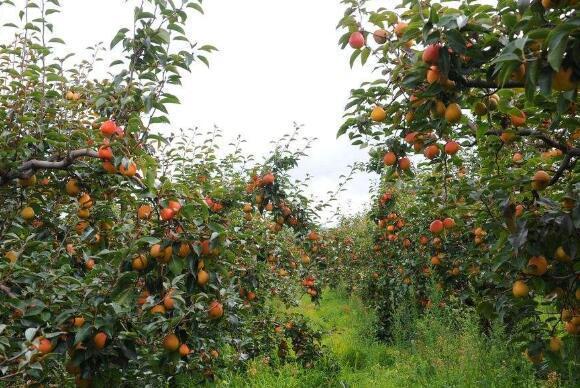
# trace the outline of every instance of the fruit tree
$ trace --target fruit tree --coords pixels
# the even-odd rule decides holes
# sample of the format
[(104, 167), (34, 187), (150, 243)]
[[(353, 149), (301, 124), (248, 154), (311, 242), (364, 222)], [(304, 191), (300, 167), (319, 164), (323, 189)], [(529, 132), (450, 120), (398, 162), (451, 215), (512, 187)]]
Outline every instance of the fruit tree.
[(368, 169), (381, 174), (381, 183), (370, 215), (375, 222), (373, 257), (363, 274), (381, 317), (383, 335), (389, 336), (389, 318), (404, 294), (411, 294), (423, 310), (432, 307), (434, 291), (439, 294), (437, 302), (442, 307), (456, 302), (476, 308), (486, 326), (493, 320), (501, 320), (513, 339), (539, 371), (556, 370), (573, 380), (578, 363), (578, 335), (580, 327), (579, 249), (580, 217), (579, 185), (580, 125), (577, 109), (580, 74), (580, 5), (577, 1), (501, 0), (496, 2), (470, 1), (447, 2), (405, 0), (390, 9), (373, 7), (374, 2), (362, 0), (343, 0), (346, 10), (338, 26), (344, 31), (339, 44), (352, 52), (350, 63), (372, 64), (376, 78), (353, 90), (339, 134), (348, 136), (354, 146), (370, 147)]

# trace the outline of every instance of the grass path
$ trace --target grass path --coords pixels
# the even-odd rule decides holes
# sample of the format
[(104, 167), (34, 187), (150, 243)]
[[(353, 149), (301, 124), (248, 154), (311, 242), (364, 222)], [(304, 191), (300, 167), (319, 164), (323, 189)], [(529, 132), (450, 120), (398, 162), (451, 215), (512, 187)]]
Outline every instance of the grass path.
[(459, 319), (455, 317), (429, 316), (416, 321), (408, 330), (413, 334), (413, 340), (395, 345), (380, 343), (374, 339), (374, 314), (364, 308), (360, 300), (345, 296), (335, 291), (325, 291), (321, 304), (317, 307), (305, 298), (292, 312), (298, 312), (309, 318), (313, 326), (324, 330), (323, 342), (326, 355), (314, 368), (307, 369), (292, 363), (273, 368), (257, 362), (249, 366), (247, 374), (232, 376), (221, 381), (220, 386), (228, 387), (277, 388), (340, 387), (345, 388), (437, 387), (538, 387), (530, 365), (521, 356), (510, 351), (503, 338), (483, 338), (472, 318)]
[(258, 363), (251, 367), (249, 376), (236, 376), (223, 382), (224, 386), (237, 387), (278, 388), (337, 387), (401, 387), (396, 382), (397, 370), (394, 366), (397, 358), (397, 351), (387, 345), (379, 343), (374, 340), (373, 326), (374, 318), (373, 314), (365, 310), (359, 300), (349, 298), (334, 291), (326, 291), (320, 306), (316, 306), (306, 297), (302, 300), (299, 307), (292, 309), (292, 312), (298, 312), (309, 318), (313, 326), (320, 329), (324, 332), (323, 342), (328, 359), (324, 360), (316, 368), (306, 369), (294, 364), (285, 365), (277, 369), (268, 368)]

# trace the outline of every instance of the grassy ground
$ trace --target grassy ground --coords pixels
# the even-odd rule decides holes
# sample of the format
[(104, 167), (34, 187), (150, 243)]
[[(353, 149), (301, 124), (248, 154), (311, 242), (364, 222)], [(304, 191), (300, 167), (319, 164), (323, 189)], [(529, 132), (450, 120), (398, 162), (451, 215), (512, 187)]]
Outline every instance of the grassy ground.
[(219, 383), (222, 387), (273, 387), (277, 388), (336, 387), (376, 388), (401, 387), (531, 387), (537, 385), (531, 368), (521, 355), (511, 352), (499, 335), (492, 338), (485, 338), (480, 335), (473, 318), (467, 315), (460, 318), (451, 315), (445, 316), (439, 313), (419, 319), (406, 321), (402, 320), (396, 342), (388, 345), (374, 341), (375, 316), (364, 308), (360, 300), (350, 298), (333, 291), (327, 291), (319, 308), (304, 299), (297, 310), (311, 319), (313, 323), (325, 331), (324, 344), (327, 348), (327, 356), (314, 367), (307, 369), (290, 363), (274, 369), (259, 363), (251, 364), (247, 374), (230, 376)]

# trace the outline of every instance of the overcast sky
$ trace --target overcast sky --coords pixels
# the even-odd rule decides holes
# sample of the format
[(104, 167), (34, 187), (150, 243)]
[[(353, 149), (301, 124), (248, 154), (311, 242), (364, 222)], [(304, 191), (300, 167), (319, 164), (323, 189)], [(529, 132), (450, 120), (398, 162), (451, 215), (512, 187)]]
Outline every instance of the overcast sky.
[[(223, 130), (227, 140), (242, 134), (247, 141), (246, 150), (261, 155), (268, 146), (269, 141), (291, 131), (294, 121), (304, 125), (304, 134), (318, 138), (307, 160), (302, 163), (295, 175), (300, 176), (309, 173), (316, 177), (310, 190), (313, 195), (324, 198), (327, 191), (335, 189), (339, 175), (346, 172), (350, 163), (367, 160), (367, 152), (349, 145), (346, 139), (336, 139), (336, 134), (350, 90), (369, 77), (368, 68), (363, 72), (359, 65), (353, 72), (348, 65), (350, 50), (341, 51), (337, 45), (339, 34), (335, 27), (344, 10), (337, 0), (294, 0), (290, 1), (270, 0), (212, 0), (204, 2), (205, 16), (195, 16), (193, 24), (194, 40), (214, 44), (220, 51), (210, 56), (210, 69), (199, 63), (185, 81), (184, 88), (176, 92), (183, 103), (171, 111), (172, 124), (177, 128), (197, 126), (210, 129), (215, 125)], [(84, 48), (99, 41), (109, 42), (119, 28), (131, 24), (134, 1), (126, 3), (122, 0), (61, 0), (63, 13), (54, 17), (57, 35), (67, 41), (66, 49), (72, 52), (82, 52)], [(341, 204), (352, 211), (360, 209), (368, 197), (369, 176), (359, 175), (341, 196)]]

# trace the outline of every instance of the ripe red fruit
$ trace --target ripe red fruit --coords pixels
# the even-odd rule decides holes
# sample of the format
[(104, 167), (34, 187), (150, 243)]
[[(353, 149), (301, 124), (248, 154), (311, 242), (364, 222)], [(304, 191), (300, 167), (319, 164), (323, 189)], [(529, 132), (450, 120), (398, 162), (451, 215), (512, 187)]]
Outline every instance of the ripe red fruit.
[(178, 213), (181, 208), (181, 205), (179, 201), (175, 200), (169, 200), (168, 203), (168, 208), (172, 209), (175, 212), (173, 213)]
[(274, 183), (275, 178), (274, 174), (270, 172), (262, 177), (262, 181), (263, 185), (270, 185)]
[(362, 48), (365, 44), (365, 40), (364, 35), (360, 32), (357, 31), (352, 33), (349, 39), (349, 44), (352, 48), (357, 49), (358, 49)]
[(442, 221), (440, 220), (436, 220), (431, 223), (429, 228), (430, 232), (434, 234), (438, 234), (442, 232), (444, 228), (444, 225)]
[(424, 153), (425, 157), (426, 157), (429, 159), (433, 159), (438, 156), (440, 151), (438, 146), (434, 144), (432, 144), (425, 148)]
[(393, 152), (387, 152), (384, 156), (383, 160), (385, 165), (390, 166), (394, 165), (397, 161), (397, 158), (395, 153)]
[(411, 165), (409, 158), (405, 157), (404, 157), (399, 160), (399, 166), (401, 169), (402, 170), (409, 170)]
[(451, 229), (455, 226), (455, 222), (453, 218), (448, 218), (450, 217), (443, 219), (443, 225), (445, 229)]
[(168, 207), (169, 208), (163, 208), (160, 213), (162, 220), (167, 221), (171, 220), (175, 215), (175, 214), (174, 210)]
[(440, 45), (438, 44), (433, 44), (426, 47), (422, 55), (422, 60), (427, 63), (430, 64), (435, 64), (438, 62)]
[(109, 160), (113, 159), (113, 155), (111, 147), (103, 146), (101, 148), (100, 146), (98, 153), (98, 157), (103, 160)]
[(460, 147), (460, 146), (457, 142), (453, 141), (448, 141), (450, 142), (447, 142), (444, 148), (446, 154), (450, 155), (454, 155), (459, 151)]
[(407, 134), (404, 139), (408, 144), (412, 144), (416, 142), (417, 134), (417, 132), (412, 132), (408, 134)]
[(519, 114), (514, 114), (510, 115), (510, 119), (513, 126), (517, 127), (522, 126), (525, 124), (526, 120), (526, 114), (523, 112), (519, 112)]
[(222, 317), (224, 312), (222, 304), (215, 300), (214, 301), (210, 303), (208, 313), (209, 318), (213, 320), (218, 319)]
[(112, 136), (117, 130), (117, 126), (115, 122), (111, 120), (104, 121), (101, 125), (100, 129), (103, 136), (108, 137)]

